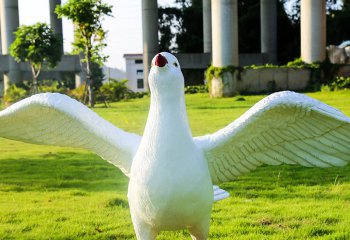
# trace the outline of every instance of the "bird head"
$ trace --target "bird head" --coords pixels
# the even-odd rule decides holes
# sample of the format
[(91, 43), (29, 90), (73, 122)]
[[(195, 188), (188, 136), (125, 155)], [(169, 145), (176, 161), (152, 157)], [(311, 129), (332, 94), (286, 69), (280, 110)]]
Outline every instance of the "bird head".
[(180, 68), (180, 65), (178, 61), (175, 56), (167, 52), (163, 52), (156, 54), (152, 61), (152, 66), (150, 71), (148, 80), (150, 89), (152, 95), (161, 96), (168, 98), (174, 97), (178, 98), (183, 95), (184, 89), (184, 78)]

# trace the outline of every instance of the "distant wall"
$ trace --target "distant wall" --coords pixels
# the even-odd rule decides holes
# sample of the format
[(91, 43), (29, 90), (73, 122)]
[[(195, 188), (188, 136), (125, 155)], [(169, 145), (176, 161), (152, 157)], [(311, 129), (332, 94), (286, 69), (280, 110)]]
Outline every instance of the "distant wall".
[[(211, 53), (179, 53), (175, 55), (179, 62), (181, 66), (182, 71), (185, 78), (185, 85), (197, 85), (204, 84), (205, 80), (204, 72), (211, 64)], [(268, 53), (240, 53), (239, 56), (239, 60), (240, 66), (261, 65), (265, 65), (268, 61)]]
[(237, 92), (252, 93), (267, 92), (281, 90), (304, 90), (307, 86), (311, 78), (311, 70), (307, 69), (280, 68), (279, 68), (265, 68), (261, 69), (246, 69), (242, 71), (238, 80), (237, 81)]
[[(206, 69), (210, 66), (212, 61), (211, 56), (212, 58), (211, 53), (177, 53), (179, 54), (175, 54), (175, 55), (179, 62), (181, 66), (181, 69)], [(239, 65), (241, 66), (258, 65), (263, 65), (267, 63), (268, 63), (268, 54), (266, 53), (240, 53), (239, 56)]]

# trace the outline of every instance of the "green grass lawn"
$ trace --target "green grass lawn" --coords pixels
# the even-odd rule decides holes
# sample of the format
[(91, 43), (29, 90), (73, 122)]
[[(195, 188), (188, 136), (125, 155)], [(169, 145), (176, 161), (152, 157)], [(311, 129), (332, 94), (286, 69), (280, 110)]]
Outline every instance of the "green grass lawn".
[[(0, 239), (135, 239), (126, 196), (128, 179), (115, 167), (107, 163), (94, 154), (83, 150), (33, 145), (0, 139)], [(280, 166), (276, 167), (264, 166), (232, 182), (220, 186), (229, 191), (232, 197), (214, 204), (209, 239), (350, 239), (350, 167), (323, 169), (312, 169), (295, 166)], [(223, 127), (238, 117), (264, 96), (244, 96), (245, 101), (236, 101), (238, 98), (210, 99), (204, 94), (186, 95), (189, 119), (194, 136), (213, 132)], [(106, 109), (97, 107), (95, 111), (119, 127), (131, 132), (142, 134), (148, 112), (149, 98), (113, 103), (112, 108)], [(350, 116), (350, 91), (326, 93), (311, 93), (307, 95), (325, 102), (343, 111), (346, 115)], [(157, 239), (190, 239), (187, 231), (163, 232)]]

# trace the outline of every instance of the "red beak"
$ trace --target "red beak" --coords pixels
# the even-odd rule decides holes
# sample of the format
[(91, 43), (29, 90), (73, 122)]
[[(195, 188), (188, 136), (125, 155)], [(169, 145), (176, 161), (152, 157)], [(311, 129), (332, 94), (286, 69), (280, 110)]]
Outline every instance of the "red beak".
[(166, 58), (160, 54), (157, 54), (155, 61), (155, 65), (159, 67), (163, 67), (168, 63)]

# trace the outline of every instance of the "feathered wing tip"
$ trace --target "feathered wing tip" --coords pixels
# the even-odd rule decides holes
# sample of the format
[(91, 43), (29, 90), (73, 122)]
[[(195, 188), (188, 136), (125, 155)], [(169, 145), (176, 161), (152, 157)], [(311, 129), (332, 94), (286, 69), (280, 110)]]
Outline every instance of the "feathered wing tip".
[(196, 145), (204, 151), (207, 160), (213, 183), (219, 183), (233, 180), (236, 177), (249, 172), (264, 164), (270, 165), (289, 164), (297, 164), (309, 167), (320, 167), (343, 166), (350, 161), (350, 119), (338, 110), (319, 101), (302, 94), (286, 91), (273, 94), (261, 100), (239, 118), (224, 128), (212, 134), (194, 138)]
[(0, 137), (31, 143), (47, 145), (64, 146), (88, 149), (93, 151), (109, 162), (118, 167), (127, 175), (129, 174), (133, 157), (138, 147), (141, 137), (135, 134), (128, 133), (116, 127), (104, 119), (84, 105), (68, 96), (56, 93), (45, 93), (38, 94), (18, 102), (6, 109), (0, 112)]

